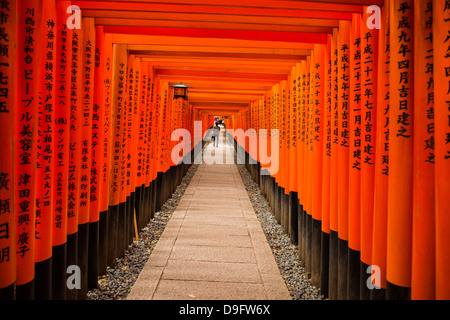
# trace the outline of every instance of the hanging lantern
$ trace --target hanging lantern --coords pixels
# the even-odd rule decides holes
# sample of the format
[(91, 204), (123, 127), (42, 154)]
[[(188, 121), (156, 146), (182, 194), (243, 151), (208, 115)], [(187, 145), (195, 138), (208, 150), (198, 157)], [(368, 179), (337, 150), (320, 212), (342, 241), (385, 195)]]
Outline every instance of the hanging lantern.
[(185, 100), (188, 100), (187, 92), (188, 88), (192, 88), (182, 83), (177, 84), (169, 86), (174, 88), (174, 92), (173, 99), (182, 98)]

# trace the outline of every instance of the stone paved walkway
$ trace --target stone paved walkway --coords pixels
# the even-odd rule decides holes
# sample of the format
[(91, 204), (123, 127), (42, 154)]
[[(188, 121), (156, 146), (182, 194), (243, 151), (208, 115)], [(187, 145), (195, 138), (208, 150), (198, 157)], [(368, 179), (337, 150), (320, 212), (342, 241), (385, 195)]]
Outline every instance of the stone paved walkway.
[[(215, 148), (210, 144), (204, 149), (204, 163), (199, 166), (187, 189), (130, 293), (127, 299), (161, 300), (168, 299), (187, 300), (191, 299), (210, 300), (262, 300), (291, 299), (250, 201), (236, 165), (224, 161), (233, 157), (233, 144), (225, 144), (225, 137), (222, 132), (220, 147)], [(213, 159), (221, 159), (223, 164), (211, 164)]]

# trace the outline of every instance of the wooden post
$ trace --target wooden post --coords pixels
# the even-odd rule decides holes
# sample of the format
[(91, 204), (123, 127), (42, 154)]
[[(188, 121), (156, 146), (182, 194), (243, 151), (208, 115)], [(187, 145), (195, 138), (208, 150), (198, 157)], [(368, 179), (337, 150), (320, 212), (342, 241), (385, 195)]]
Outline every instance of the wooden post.
[(347, 299), (348, 241), (348, 210), (349, 156), (349, 117), (350, 99), (349, 95), (350, 91), (350, 32), (351, 22), (341, 20), (339, 24), (339, 29), (337, 41), (338, 59), (338, 131), (339, 129), (337, 155), (338, 153), (338, 162), (337, 164), (338, 172), (337, 176), (338, 218), (338, 299)]
[(362, 51), (360, 31), (361, 27), (361, 19), (359, 14), (353, 14), (350, 38), (350, 95), (349, 99), (350, 103), (349, 112), (349, 169), (349, 224), (348, 247), (348, 292), (347, 297), (350, 301), (359, 299), (360, 287), (360, 234), (361, 194), (360, 186), (361, 182), (361, 144), (362, 146), (361, 119), (361, 80), (362, 66), (361, 59)]
[(432, 0), (426, 1), (415, 1), (414, 30), (415, 39), (414, 44), (414, 79), (419, 80), (414, 82), (414, 134), (413, 181), (412, 246), (411, 299), (431, 300), (435, 298), (435, 203), (434, 180), (435, 164), (434, 109), (433, 62), (433, 43), (432, 38), (433, 30), (432, 21), (433, 17), (432, 6)]
[(439, 1), (433, 0), (433, 34), (434, 90), (435, 114), (434, 120), (435, 146), (435, 201), (436, 213), (435, 217), (436, 249), (436, 299), (443, 300), (450, 299), (450, 252), (447, 245), (450, 241), (450, 234), (448, 231), (450, 227), (450, 209), (448, 205), (448, 198), (450, 187), (450, 172), (449, 168), (450, 150), (449, 146), (450, 140), (450, 127), (449, 123), (450, 115), (449, 109), (450, 105), (450, 93), (449, 89), (450, 77), (450, 53), (449, 49), (450, 41), (448, 33), (450, 22), (450, 7), (448, 1)]
[[(387, 227), (387, 210), (388, 188), (389, 162), (389, 112), (390, 94), (389, 71), (390, 66), (389, 25), (389, 9), (390, 3), (386, 1), (386, 5), (382, 9), (380, 24), (380, 32), (378, 49), (379, 53), (377, 92), (377, 111), (375, 159), (374, 211), (373, 216), (372, 265), (378, 268), (371, 273), (377, 273), (380, 281), (375, 289), (371, 290), (370, 299), (384, 300), (386, 291)], [(367, 268), (363, 274), (368, 277)]]
[(397, 121), (390, 121), (389, 186), (388, 208), (387, 259), (387, 299), (408, 299), (410, 295), (411, 269), (412, 215), (412, 196), (413, 174), (412, 168), (413, 142), (414, 75), (412, 66), (414, 65), (414, 2), (410, 0), (404, 1), (393, 0), (390, 9), (390, 33), (391, 37), (390, 78), (390, 118)]
[[(17, 8), (17, 45), (16, 64), (15, 111), (15, 151), (14, 155), (15, 171), (15, 200), (14, 204), (15, 220), (15, 234), (11, 229), (11, 236), (15, 235), (16, 270), (17, 274), (16, 287), (16, 299), (34, 299), (35, 236), (35, 217), (36, 199), (35, 195), (37, 140), (37, 118), (39, 90), (40, 60), (42, 23), (41, 18), (41, 0), (20, 0), (16, 2)], [(31, 32), (34, 36), (34, 42), (27, 40)]]
[(378, 69), (378, 35), (379, 31), (376, 29), (368, 29), (366, 21), (370, 18), (366, 11), (361, 22), (361, 131), (361, 237), (361, 250), (360, 283), (361, 299), (370, 299), (370, 293), (366, 284), (367, 276), (366, 270), (372, 263), (373, 216), (374, 204), (375, 173), (376, 151), (377, 108), (378, 104), (377, 95)]
[(0, 87), (2, 94), (0, 97), (0, 144), (2, 148), (4, 156), (0, 157), (0, 275), (0, 300), (13, 300), (15, 296), (16, 273), (15, 220), (14, 210), (15, 196), (15, 163), (13, 142), (15, 138), (15, 88), (16, 52), (14, 48), (8, 44), (7, 39), (12, 39), (16, 38), (16, 15), (17, 5), (15, 0), (9, 2), (9, 7), (1, 8), (0, 13), (3, 15), (10, 14), (9, 20), (0, 21), (0, 25), (7, 37), (0, 39), (0, 45), (8, 47), (8, 54), (0, 55), (0, 71), (5, 78)]

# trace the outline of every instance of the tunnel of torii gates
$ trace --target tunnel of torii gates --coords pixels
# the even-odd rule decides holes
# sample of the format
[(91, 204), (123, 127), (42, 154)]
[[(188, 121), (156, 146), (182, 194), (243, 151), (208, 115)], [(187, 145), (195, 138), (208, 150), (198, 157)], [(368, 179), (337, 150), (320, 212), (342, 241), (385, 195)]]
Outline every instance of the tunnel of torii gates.
[[(311, 281), (329, 299), (450, 299), (450, 0), (319, 0), (315, 1), (231, 0), (133, 0), (99, 1), (1, 0), (0, 11), (0, 299), (85, 299), (88, 291), (96, 286), (98, 280), (133, 241), (136, 231), (146, 225), (179, 184), (206, 132), (213, 124), (215, 115), (222, 117), (230, 135), (239, 128), (248, 134), (245, 142), (234, 139), (238, 150), (244, 149), (248, 169), (272, 207), (275, 216), (294, 244), (298, 244), (300, 257), (311, 274)], [(76, 266), (81, 270), (81, 289), (68, 289), (66, 281)], [(174, 97), (172, 85), (182, 82), (190, 87), (187, 100)], [(188, 148), (182, 160), (172, 160), (171, 150), (180, 145)], [(279, 169), (274, 171), (269, 162), (275, 148), (279, 151)], [(186, 128), (181, 138), (171, 139), (173, 130)], [(194, 121), (201, 121), (200, 136), (195, 139)]]

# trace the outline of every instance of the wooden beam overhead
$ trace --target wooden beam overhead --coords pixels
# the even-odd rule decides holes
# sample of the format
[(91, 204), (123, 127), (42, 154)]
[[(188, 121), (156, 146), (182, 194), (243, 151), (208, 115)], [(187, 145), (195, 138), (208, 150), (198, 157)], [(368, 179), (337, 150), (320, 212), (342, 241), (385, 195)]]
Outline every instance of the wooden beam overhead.
[(95, 9), (117, 11), (140, 11), (153, 12), (182, 13), (218, 14), (225, 15), (265, 16), (274, 17), (299, 17), (323, 19), (351, 20), (351, 13), (345, 12), (327, 11), (325, 8), (321, 11), (315, 10), (293, 9), (286, 9), (280, 6), (276, 7), (268, 8), (253, 7), (251, 8), (242, 6), (238, 7), (223, 5), (208, 6), (197, 4), (199, 5), (174, 4), (135, 2), (132, 6), (128, 3), (113, 1), (104, 2), (94, 1), (84, 1), (76, 0), (71, 3), (78, 6), (82, 9)]
[[(251, 8), (255, 7), (260, 8), (278, 8), (312, 10), (321, 11), (323, 10), (341, 12), (353, 12), (358, 13), (362, 12), (362, 6), (371, 4), (382, 5), (383, 1), (381, 0), (367, 0), (348, 2), (350, 1), (335, 1), (331, 0), (327, 1), (313, 1), (307, 0), (299, 1), (297, 0), (293, 1), (279, 0), (275, 1), (271, 0), (248, 0), (244, 1), (240, 0), (228, 0), (225, 2), (217, 0), (115, 0), (115, 2), (136, 3), (179, 4), (195, 5), (216, 6), (248, 7)], [(97, 2), (106, 2), (111, 0), (97, 0)]]
[(332, 26), (302, 26), (292, 25), (264, 24), (253, 24), (239, 23), (217, 22), (193, 21), (150, 20), (140, 19), (107, 18), (96, 18), (95, 23), (96, 25), (109, 26), (126, 26), (147, 27), (196, 28), (212, 29), (241, 30), (271, 31), (286, 32), (309, 33), (332, 33)]
[(278, 81), (287, 80), (287, 76), (285, 75), (270, 74), (256, 73), (249, 73), (227, 72), (222, 72), (200, 71), (193, 71), (183, 70), (183, 71), (167, 69), (154, 69), (157, 76), (163, 75), (178, 76), (183, 76), (206, 77), (219, 78), (242, 79), (250, 79), (269, 80), (273, 80)]
[[(253, 90), (261, 90), (266, 91), (271, 89), (272, 85), (271, 83), (265, 84), (250, 82), (245, 83), (239, 82), (233, 82), (229, 80), (217, 81), (201, 80), (203, 81), (196, 81), (184, 79), (189, 81), (189, 85), (195, 89), (212, 89), (210, 88), (217, 89), (227, 89), (234, 90), (232, 89)], [(179, 82), (175, 81), (171, 82), (169, 80), (169, 85), (175, 84)]]
[[(151, 58), (156, 57), (161, 58), (165, 57), (175, 59), (196, 58), (200, 58), (204, 60), (208, 59), (225, 58), (229, 60), (251, 60), (256, 61), (260, 60), (261, 62), (266, 61), (284, 61), (297, 62), (306, 59), (306, 55), (271, 54), (240, 53), (220, 52), (199, 52), (169, 51), (147, 50), (149, 51), (138, 50), (129, 50), (130, 53), (135, 55), (148, 57)], [(311, 50), (306, 50), (309, 56)]]
[(233, 30), (189, 28), (171, 28), (149, 27), (119, 26), (105, 26), (105, 32), (108, 33), (121, 34), (150, 35), (176, 37), (197, 38), (235, 39), (242, 40), (269, 41), (301, 43), (314, 44), (326, 44), (326, 34), (291, 32), (267, 31), (245, 30), (241, 30), (237, 32)]
[(193, 107), (199, 109), (209, 109), (216, 108), (220, 106), (225, 106), (230, 109), (235, 109), (237, 110), (248, 107), (250, 105), (247, 103), (236, 103), (224, 102), (220, 103), (202, 102), (195, 102), (197, 103), (193, 103)]
[[(228, 48), (251, 49), (271, 49), (276, 48), (280, 49), (303, 50), (312, 50), (315, 44), (307, 43), (284, 42), (280, 40), (269, 41), (233, 39), (227, 39), (196, 37), (188, 37), (184, 35), (176, 36), (150, 35), (124, 34), (122, 33), (113, 33), (112, 38), (113, 43), (129, 44), (128, 50), (142, 50), (138, 48), (144, 48), (143, 50), (149, 50), (144, 46), (167, 46), (190, 47), (205, 47), (205, 46), (224, 49)], [(105, 26), (105, 32), (107, 32), (108, 28)]]
[(366, 6), (375, 5), (381, 6), (384, 4), (384, 0), (304, 0), (302, 1), (309, 2), (315, 2), (319, 4), (336, 4), (355, 5), (362, 5)]
[(255, 90), (243, 89), (231, 88), (227, 89), (213, 88), (193, 88), (188, 90), (190, 94), (195, 93), (200, 93), (221, 94), (227, 93), (238, 94), (243, 94), (260, 95), (264, 95), (267, 91), (263, 89), (258, 90), (254, 89)]
[(228, 102), (232, 101), (232, 103), (235, 103), (248, 104), (252, 103), (256, 100), (238, 99), (221, 100), (213, 99), (205, 99), (207, 98), (201, 99), (193, 99), (189, 98), (189, 100), (194, 106), (194, 104), (196, 105), (200, 102), (213, 103)]
[(206, 66), (196, 65), (194, 66), (187, 64), (184, 66), (173, 66), (165, 64), (155, 65), (154, 67), (159, 70), (187, 71), (190, 72), (201, 72), (206, 71), (215, 73), (219, 74), (228, 73), (232, 76), (237, 73), (241, 74), (268, 75), (289, 75), (292, 68), (264, 67), (264, 68), (252, 66), (244, 67), (245, 66), (222, 65)]
[(217, 93), (209, 92), (205, 93), (197, 92), (189, 92), (188, 97), (189, 95), (189, 100), (195, 101), (196, 100), (209, 100), (224, 101), (239, 100), (252, 101), (260, 99), (263, 97), (263, 94), (250, 94), (228, 93)]
[(269, 66), (274, 67), (280, 67), (282, 68), (287, 67), (291, 67), (297, 63), (292, 61), (279, 61), (259, 59), (253, 59), (213, 58), (215, 57), (209, 58), (202, 57), (202, 59), (198, 59), (193, 57), (172, 57), (168, 56), (162, 57), (147, 55), (142, 55), (131, 53), (140, 58), (145, 62), (150, 62), (153, 66), (160, 65), (173, 65), (177, 64), (182, 65), (202, 65), (206, 67), (211, 65), (222, 64), (231, 64), (237, 66), (253, 66), (260, 67), (263, 63), (265, 67)]
[(129, 53), (152, 66), (155, 72), (156, 80), (172, 84), (182, 82), (192, 87), (189, 91), (190, 103), (199, 110), (211, 112), (238, 112), (244, 108), (248, 108), (249, 104), (262, 98), (275, 85), (288, 78), (294, 65), (310, 56), (315, 44), (326, 44), (327, 37), (338, 28), (341, 20), (351, 20), (354, 13), (364, 13), (366, 5), (383, 5), (384, 0), (181, 0), (72, 0), (72, 4), (81, 7), (83, 17), (93, 17), (96, 25), (103, 26), (105, 33), (111, 34), (113, 44), (125, 44)]
[(175, 82), (177, 83), (181, 81), (185, 84), (189, 85), (196, 81), (200, 81), (204, 83), (223, 82), (233, 82), (234, 85), (239, 84), (245, 85), (251, 82), (257, 85), (265, 85), (272, 86), (278, 83), (280, 81), (273, 79), (253, 79), (250, 81), (246, 78), (215, 77), (211, 76), (198, 76), (176, 75), (158, 75), (158, 77), (165, 81), (171, 82)]
[(129, 11), (113, 11), (94, 9), (82, 9), (82, 15), (86, 17), (117, 19), (122, 19), (130, 21), (139, 20), (148, 20), (174, 22), (172, 23), (183, 22), (221, 23), (236, 23), (248, 25), (259, 24), (263, 25), (284, 26), (317, 27), (338, 27), (339, 19), (325, 19), (298, 17), (285, 17), (263, 16), (230, 15), (210, 14), (182, 13), (151, 12), (143, 11), (134, 11), (131, 15)]

